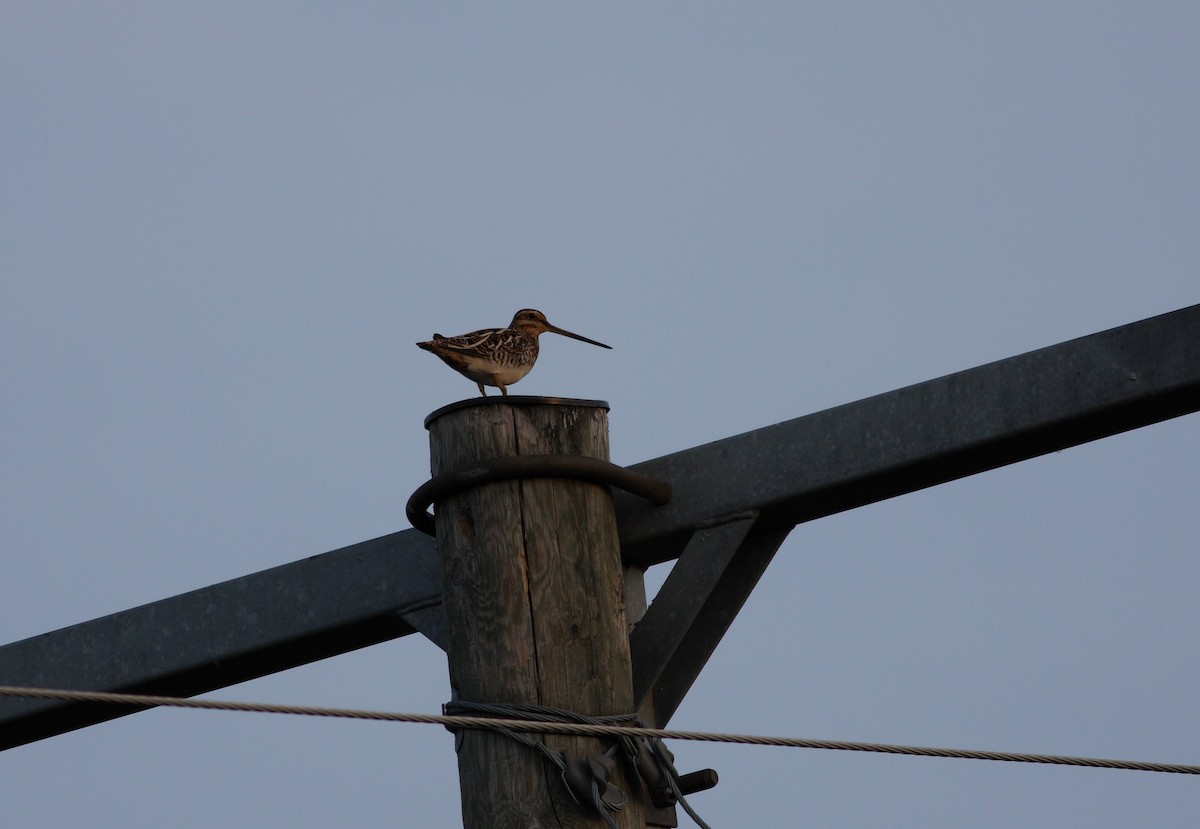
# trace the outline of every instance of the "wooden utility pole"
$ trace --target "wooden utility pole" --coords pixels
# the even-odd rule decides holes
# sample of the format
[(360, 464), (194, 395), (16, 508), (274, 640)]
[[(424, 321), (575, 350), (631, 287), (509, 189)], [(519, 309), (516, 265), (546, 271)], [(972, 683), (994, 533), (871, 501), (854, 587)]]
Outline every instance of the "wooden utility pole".
[[(635, 710), (618, 532), (610, 491), (594, 483), (554, 478), (528, 478), (476, 485), (443, 498), (436, 505), (437, 547), (443, 570), (443, 605), (450, 676), (454, 699), (469, 702), (544, 705), (592, 716), (627, 715)], [(568, 455), (609, 460), (607, 404), (593, 401), (503, 398), (469, 400), (435, 412), (428, 420), (433, 476), (444, 475), (481, 461), (521, 456)], [(605, 824), (593, 806), (575, 802), (555, 766), (540, 752), (495, 732), (460, 731), (458, 757), (465, 829), (528, 829), (532, 827), (599, 827)], [(619, 762), (611, 781), (629, 796), (624, 810), (610, 813), (620, 827), (645, 826), (641, 793)], [(573, 759), (603, 753), (610, 745), (595, 738), (533, 735), (535, 739)]]

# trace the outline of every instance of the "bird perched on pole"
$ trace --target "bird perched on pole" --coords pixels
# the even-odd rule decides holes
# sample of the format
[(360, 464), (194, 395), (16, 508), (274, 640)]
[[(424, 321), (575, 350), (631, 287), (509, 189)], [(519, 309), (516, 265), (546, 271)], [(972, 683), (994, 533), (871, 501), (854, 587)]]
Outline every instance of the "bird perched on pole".
[(565, 330), (551, 324), (542, 312), (532, 309), (522, 309), (516, 313), (507, 328), (484, 329), (453, 337), (445, 337), (435, 332), (432, 340), (416, 343), (418, 347), (431, 352), (452, 368), (477, 383), (482, 396), (486, 396), (485, 385), (498, 387), (503, 395), (507, 395), (507, 386), (517, 382), (529, 373), (537, 359), (539, 352), (539, 335), (546, 332), (555, 333), (604, 348), (612, 347)]

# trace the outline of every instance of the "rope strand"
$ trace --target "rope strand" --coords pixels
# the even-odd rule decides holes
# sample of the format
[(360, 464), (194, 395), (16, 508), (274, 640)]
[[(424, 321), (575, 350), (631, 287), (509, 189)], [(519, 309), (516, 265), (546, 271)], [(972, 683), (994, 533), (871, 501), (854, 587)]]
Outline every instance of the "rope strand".
[(748, 745), (868, 752), (916, 756), (1000, 761), (1196, 775), (1200, 775), (1200, 766), (1097, 758), (944, 748), (675, 730), (624, 726), (500, 719), (489, 717), (434, 715), (290, 705), (181, 698), (177, 697), (8, 686), (0, 686), (0, 696), (7, 696), (85, 702), (282, 714), (428, 724), (457, 728), (604, 737), (638, 737)]

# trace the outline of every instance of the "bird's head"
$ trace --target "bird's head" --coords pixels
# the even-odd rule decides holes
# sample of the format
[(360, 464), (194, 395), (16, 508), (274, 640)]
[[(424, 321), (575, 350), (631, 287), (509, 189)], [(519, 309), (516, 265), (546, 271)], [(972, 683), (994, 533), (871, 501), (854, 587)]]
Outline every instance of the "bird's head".
[(515, 314), (509, 328), (521, 331), (535, 338), (542, 333), (549, 332), (555, 333), (604, 348), (612, 348), (607, 345), (560, 328), (550, 323), (543, 312), (533, 309), (522, 309)]

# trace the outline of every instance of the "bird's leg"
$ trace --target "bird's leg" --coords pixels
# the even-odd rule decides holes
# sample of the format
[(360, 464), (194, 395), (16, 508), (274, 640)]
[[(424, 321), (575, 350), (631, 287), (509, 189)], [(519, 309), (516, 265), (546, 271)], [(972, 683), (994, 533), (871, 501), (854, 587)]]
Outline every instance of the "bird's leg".
[(484, 385), (481, 381), (477, 381), (477, 385), (482, 396), (487, 397)]
[(497, 386), (501, 389), (502, 396), (507, 396), (508, 394), (506, 387), (504, 385), (497, 382)]

